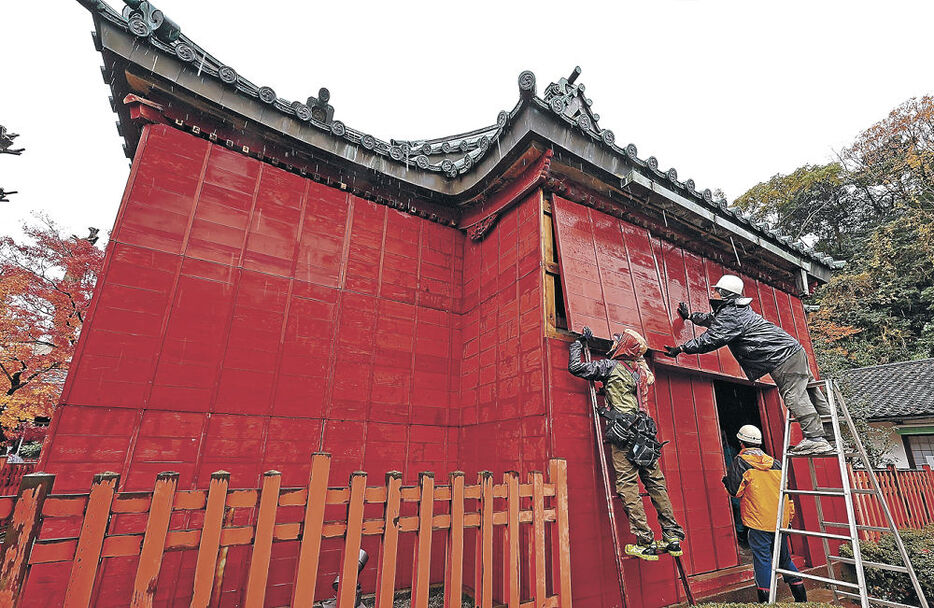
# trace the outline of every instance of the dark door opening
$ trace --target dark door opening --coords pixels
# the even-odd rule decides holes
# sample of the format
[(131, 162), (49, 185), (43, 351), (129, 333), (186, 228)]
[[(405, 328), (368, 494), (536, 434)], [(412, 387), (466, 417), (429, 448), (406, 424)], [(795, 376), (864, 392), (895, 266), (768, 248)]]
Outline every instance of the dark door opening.
[[(725, 468), (729, 465), (739, 452), (741, 447), (736, 435), (742, 425), (751, 424), (763, 431), (759, 406), (758, 393), (755, 388), (739, 384), (724, 382), (714, 382), (718, 419), (721, 435), (721, 443), (723, 447)], [(731, 502), (740, 563), (747, 564), (752, 563), (752, 556), (746, 541), (746, 531), (740, 520), (739, 499), (732, 498)]]

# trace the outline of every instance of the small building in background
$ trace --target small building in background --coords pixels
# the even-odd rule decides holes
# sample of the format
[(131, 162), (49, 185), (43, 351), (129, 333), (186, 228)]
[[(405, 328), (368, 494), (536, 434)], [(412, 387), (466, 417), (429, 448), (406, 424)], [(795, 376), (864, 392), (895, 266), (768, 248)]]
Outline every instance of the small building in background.
[(934, 467), (934, 358), (928, 358), (866, 367), (849, 370), (841, 374), (849, 395), (848, 404), (860, 410), (872, 426), (887, 433), (893, 447), (889, 455), (892, 463), (898, 468), (920, 468), (925, 465)]

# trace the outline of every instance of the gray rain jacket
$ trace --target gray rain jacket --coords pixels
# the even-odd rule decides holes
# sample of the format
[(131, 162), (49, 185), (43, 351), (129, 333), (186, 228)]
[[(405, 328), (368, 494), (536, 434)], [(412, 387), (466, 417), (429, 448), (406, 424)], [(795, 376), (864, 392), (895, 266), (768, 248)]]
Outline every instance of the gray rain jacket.
[(755, 380), (770, 372), (802, 348), (801, 344), (792, 336), (779, 327), (768, 321), (751, 309), (749, 297), (726, 301), (712, 313), (692, 313), (689, 318), (694, 324), (710, 328), (706, 332), (682, 345), (683, 352), (690, 354), (707, 353), (726, 345), (739, 363), (749, 380)]

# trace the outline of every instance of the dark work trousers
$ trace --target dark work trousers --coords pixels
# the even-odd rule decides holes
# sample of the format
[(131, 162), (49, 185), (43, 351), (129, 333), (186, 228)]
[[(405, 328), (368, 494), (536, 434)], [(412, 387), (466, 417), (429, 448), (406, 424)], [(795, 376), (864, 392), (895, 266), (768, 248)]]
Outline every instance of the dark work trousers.
[(814, 378), (810, 370), (805, 350), (801, 349), (787, 359), (770, 372), (777, 386), (783, 401), (788, 409), (800, 424), (804, 437), (812, 440), (825, 436), (824, 428), (820, 419), (820, 415), (830, 415), (830, 409), (825, 397), (819, 388), (807, 388), (808, 382), (813, 382)]
[[(748, 528), (748, 542), (753, 555), (754, 574), (757, 587), (761, 590), (768, 591), (770, 586), (772, 557), (774, 538), (774, 532), (764, 531)], [(779, 561), (779, 568), (797, 573), (797, 568), (791, 559), (787, 537), (784, 533), (781, 537), (781, 545)], [(791, 585), (804, 583), (800, 577), (784, 575), (785, 582)]]

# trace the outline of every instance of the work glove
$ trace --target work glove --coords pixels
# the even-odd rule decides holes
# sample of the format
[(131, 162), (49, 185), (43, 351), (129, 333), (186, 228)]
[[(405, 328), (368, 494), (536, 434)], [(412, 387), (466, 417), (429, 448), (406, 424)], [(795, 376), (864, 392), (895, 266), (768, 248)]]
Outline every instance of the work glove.
[(588, 326), (584, 326), (580, 335), (579, 340), (585, 343), (589, 342), (593, 337), (592, 331)]
[(690, 316), (690, 312), (687, 303), (681, 301), (677, 309), (678, 314), (684, 319), (687, 320)]
[(665, 346), (666, 355), (673, 358), (680, 354), (683, 350), (682, 346)]

